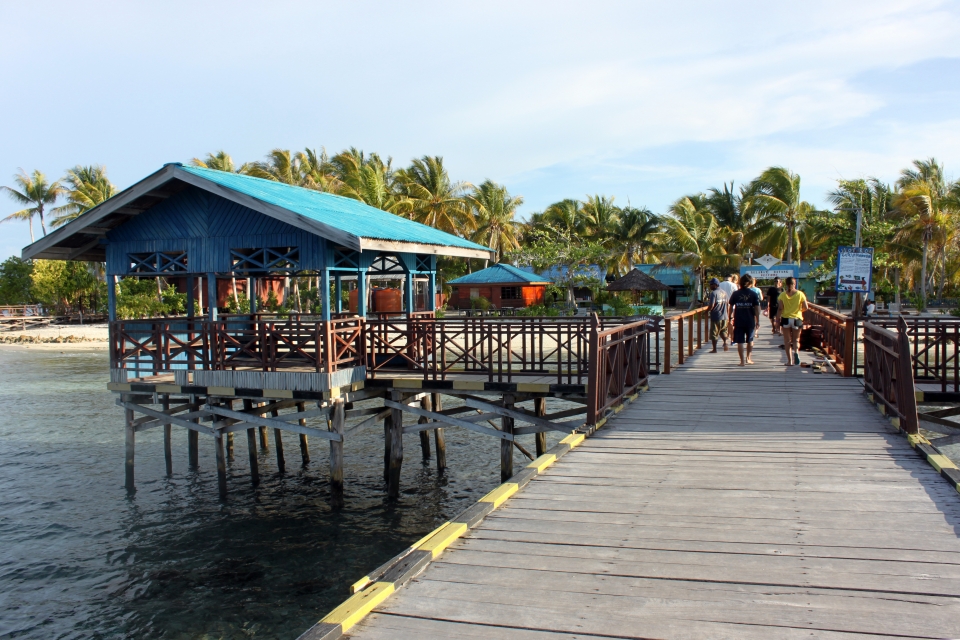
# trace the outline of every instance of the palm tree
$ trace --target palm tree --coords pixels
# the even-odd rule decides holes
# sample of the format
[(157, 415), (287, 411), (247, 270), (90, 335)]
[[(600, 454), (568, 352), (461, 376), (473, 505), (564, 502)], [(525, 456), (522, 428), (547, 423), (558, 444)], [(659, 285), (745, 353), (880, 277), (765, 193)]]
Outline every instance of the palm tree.
[(612, 244), (617, 248), (618, 254), (616, 259), (617, 267), (625, 266), (627, 274), (634, 269), (634, 259), (639, 252), (640, 263), (644, 263), (647, 255), (654, 246), (655, 235), (659, 232), (661, 225), (661, 219), (645, 207), (637, 208), (628, 206), (621, 209), (618, 221), (612, 235)]
[(505, 187), (486, 179), (467, 196), (467, 201), (474, 213), (474, 231), (471, 238), (474, 242), (487, 246), (495, 251), (495, 261), (499, 262), (503, 253), (519, 248), (517, 229), (514, 220), (516, 210), (523, 202), (523, 196), (511, 196)]
[(59, 227), (71, 221), (115, 195), (116, 187), (108, 180), (105, 167), (101, 165), (94, 165), (84, 166), (78, 165), (68, 170), (62, 182), (66, 184), (65, 193), (68, 203), (53, 210), (56, 217), (52, 220), (51, 227)]
[(605, 196), (595, 195), (587, 198), (582, 207), (582, 212), (586, 234), (593, 240), (602, 245), (609, 245), (619, 221), (620, 209), (613, 204), (614, 198)]
[(325, 151), (321, 150), (319, 154), (314, 150), (306, 149), (302, 152), (292, 152), (288, 150), (277, 148), (268, 153), (266, 161), (253, 162), (245, 173), (252, 176), (319, 191), (334, 191), (339, 184), (331, 180), (329, 163)]
[(27, 220), (29, 224), (31, 243), (35, 241), (32, 223), (33, 217), (38, 215), (44, 237), (46, 233), (44, 214), (46, 205), (52, 205), (65, 192), (62, 186), (57, 180), (50, 184), (44, 174), (37, 169), (29, 176), (21, 168), (18, 174), (14, 175), (14, 180), (19, 190), (6, 186), (0, 187), (7, 192), (13, 200), (22, 205), (31, 205), (26, 208), (8, 215), (1, 222), (13, 220)]
[(550, 205), (545, 209), (539, 221), (542, 225), (567, 234), (572, 237), (584, 232), (586, 224), (581, 201), (574, 199), (566, 199)]
[(206, 157), (202, 160), (198, 158), (193, 158), (191, 164), (198, 167), (207, 168), (231, 173), (248, 174), (252, 167), (252, 163), (245, 163), (237, 168), (231, 156), (224, 151), (220, 150), (214, 154), (208, 153)]
[(767, 237), (766, 245), (768, 249), (774, 247), (776, 251), (786, 245), (785, 260), (788, 264), (793, 261), (794, 253), (798, 245), (798, 230), (803, 224), (807, 215), (816, 210), (813, 206), (803, 201), (800, 196), (800, 176), (783, 167), (769, 167), (747, 187), (746, 193), (751, 207), (755, 208), (757, 221), (753, 230)]
[(703, 289), (703, 282), (708, 269), (736, 269), (741, 261), (741, 255), (728, 253), (725, 244), (727, 239), (724, 230), (711, 211), (706, 196), (698, 194), (681, 198), (670, 207), (668, 216), (664, 218), (662, 231), (657, 235), (660, 255), (663, 264), (670, 266), (687, 266), (692, 267), (697, 278), (697, 289), (695, 297), (699, 298)]
[(463, 197), (465, 190), (473, 186), (465, 182), (452, 182), (444, 166), (442, 156), (425, 156), (413, 161), (410, 167), (398, 171), (397, 178), (401, 193), (410, 200), (410, 215), (414, 220), (452, 234), (463, 236), (473, 231), (472, 221), (468, 215), (468, 206)]

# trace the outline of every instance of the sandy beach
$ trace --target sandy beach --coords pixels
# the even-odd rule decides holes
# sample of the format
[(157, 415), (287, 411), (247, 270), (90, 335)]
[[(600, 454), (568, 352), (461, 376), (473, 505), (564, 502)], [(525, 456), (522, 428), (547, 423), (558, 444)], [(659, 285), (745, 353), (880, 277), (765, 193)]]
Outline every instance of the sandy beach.
[(109, 345), (109, 332), (107, 323), (86, 325), (54, 325), (34, 329), (0, 332), (0, 348), (74, 349), (107, 349)]

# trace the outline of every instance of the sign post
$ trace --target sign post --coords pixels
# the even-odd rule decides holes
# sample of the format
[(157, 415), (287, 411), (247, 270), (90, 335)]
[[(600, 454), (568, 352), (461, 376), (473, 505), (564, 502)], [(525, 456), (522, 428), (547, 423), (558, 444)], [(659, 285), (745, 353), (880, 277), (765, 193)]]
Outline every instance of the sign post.
[(838, 248), (836, 289), (838, 293), (845, 292), (855, 294), (853, 314), (855, 318), (860, 316), (859, 302), (861, 294), (869, 293), (871, 287), (874, 249), (870, 247), (856, 247), (842, 246)]

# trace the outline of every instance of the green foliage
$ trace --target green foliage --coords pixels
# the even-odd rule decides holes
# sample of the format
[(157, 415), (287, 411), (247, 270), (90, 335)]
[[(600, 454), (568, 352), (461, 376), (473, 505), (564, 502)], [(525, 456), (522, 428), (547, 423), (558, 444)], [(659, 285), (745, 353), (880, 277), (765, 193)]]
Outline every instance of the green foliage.
[(546, 305), (540, 304), (538, 305), (532, 305), (528, 307), (519, 309), (517, 311), (517, 316), (524, 316), (539, 317), (543, 316), (550, 317), (557, 317), (562, 315), (562, 310), (551, 305)]
[(476, 310), (485, 311), (490, 310), (493, 306), (492, 302), (486, 298), (481, 296), (471, 298), (470, 302), (471, 304), (471, 308)]
[(35, 302), (32, 286), (33, 262), (24, 261), (13, 255), (0, 265), (0, 304), (5, 306), (30, 304)]
[(34, 299), (56, 314), (63, 315), (74, 312), (102, 312), (105, 306), (106, 294), (105, 284), (97, 278), (89, 263), (68, 261), (35, 260), (32, 276), (32, 289)]

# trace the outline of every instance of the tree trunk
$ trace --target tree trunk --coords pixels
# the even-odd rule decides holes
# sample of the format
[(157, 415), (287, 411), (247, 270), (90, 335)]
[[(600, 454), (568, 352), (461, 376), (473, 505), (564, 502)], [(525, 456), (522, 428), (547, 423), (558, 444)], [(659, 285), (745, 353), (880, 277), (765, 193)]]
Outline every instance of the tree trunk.
[(899, 306), (901, 302), (900, 293), (900, 270), (897, 266), (894, 271), (895, 287), (895, 303), (899, 310)]
[(924, 237), (923, 245), (922, 262), (921, 285), (921, 296), (923, 309), (926, 309), (927, 299), (927, 270), (928, 248), (929, 243), (928, 239)]
[(794, 237), (793, 228), (793, 222), (787, 224), (788, 240), (787, 252), (785, 260), (788, 264), (792, 262), (793, 250), (793, 235)]
[(44, 215), (42, 205), (38, 210), (43, 236), (46, 236), (46, 232)]
[(32, 221), (32, 215), (28, 220), (29, 229), (31, 240), (31, 244), (36, 241), (35, 240), (33, 228)]

